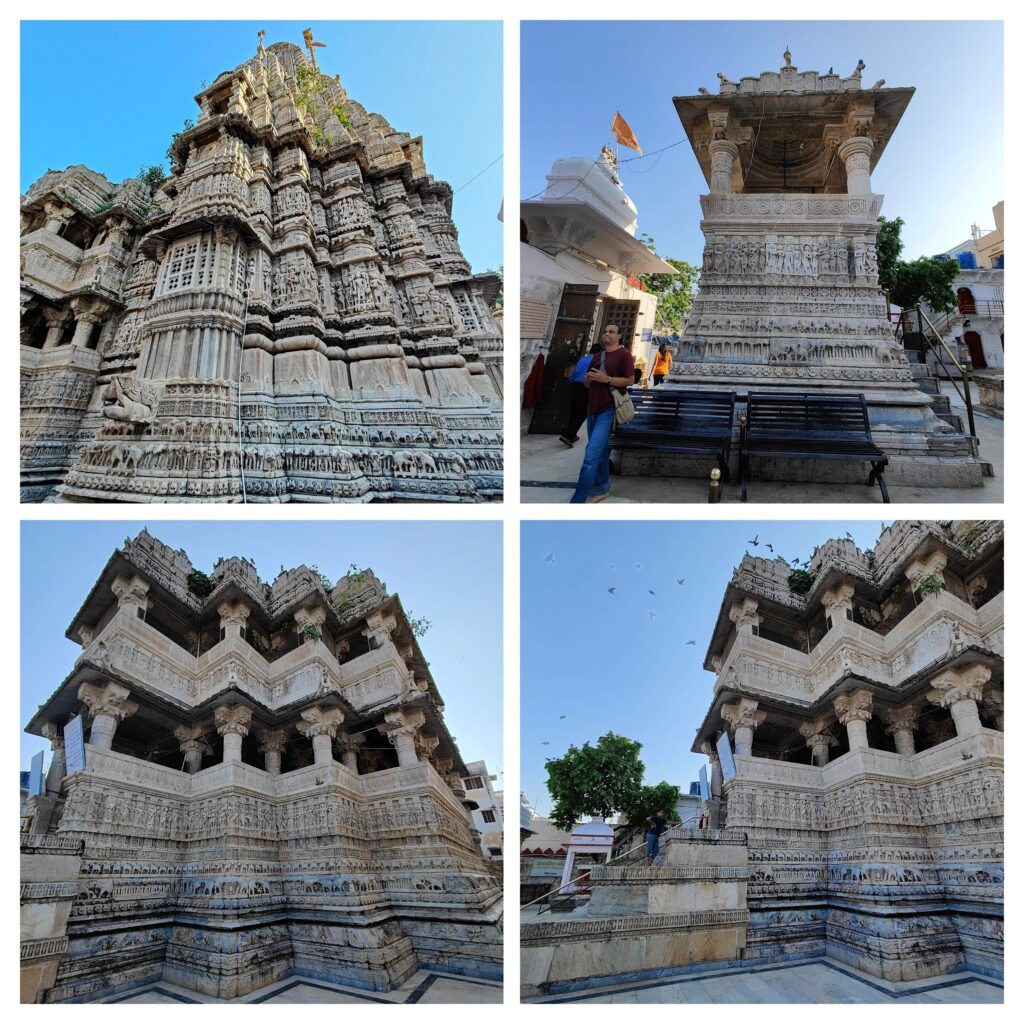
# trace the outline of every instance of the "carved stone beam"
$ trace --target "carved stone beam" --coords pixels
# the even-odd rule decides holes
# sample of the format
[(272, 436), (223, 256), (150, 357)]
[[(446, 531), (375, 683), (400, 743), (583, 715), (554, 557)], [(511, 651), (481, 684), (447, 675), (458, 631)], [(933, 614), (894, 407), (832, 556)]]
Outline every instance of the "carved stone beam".
[(416, 764), (418, 760), (416, 750), (415, 735), (425, 722), (424, 712), (415, 711), (393, 711), (385, 715), (385, 723), (378, 727), (379, 731), (387, 736), (388, 740), (395, 748), (400, 766)]
[(112, 681), (101, 687), (84, 682), (78, 689), (78, 697), (86, 706), (92, 722), (89, 739), (91, 745), (103, 750), (110, 750), (118, 723), (138, 711), (138, 705), (129, 700), (130, 692), (126, 687)]
[(817, 766), (822, 767), (829, 762), (829, 748), (838, 744), (836, 740), (821, 721), (803, 723), (799, 729), (800, 734), (805, 738), (807, 746), (812, 750), (812, 763)]
[(264, 730), (259, 734), (260, 742), (259, 751), (264, 754), (265, 764), (265, 770), (269, 775), (276, 776), (281, 774), (281, 759), (287, 740), (287, 729)]
[(764, 722), (767, 712), (758, 711), (758, 702), (748, 698), (742, 698), (736, 704), (724, 705), (721, 709), (721, 717), (729, 726), (734, 736), (735, 756), (752, 757), (752, 742), (754, 729)]
[(194, 774), (201, 770), (203, 756), (212, 751), (205, 739), (206, 729), (201, 726), (193, 726), (183, 725), (174, 730), (174, 736), (179, 742), (179, 748), (185, 756), (185, 767), (188, 774)]
[(846, 728), (850, 750), (859, 749), (868, 749), (869, 745), (867, 737), (866, 724), (872, 716), (873, 697), (870, 691), (863, 689), (837, 697), (834, 702), (834, 710), (841, 724)]
[(964, 670), (948, 669), (931, 681), (933, 689), (928, 692), (928, 699), (942, 707), (950, 709), (958, 736), (974, 735), (982, 728), (977, 705), (982, 698), (984, 688), (991, 678), (991, 670), (984, 665), (978, 664)]
[(302, 721), (296, 724), (298, 731), (312, 740), (315, 764), (329, 764), (333, 762), (332, 746), (338, 728), (344, 720), (344, 712), (339, 709), (316, 706), (300, 712)]
[(111, 585), (111, 590), (117, 598), (119, 610), (126, 610), (135, 614), (140, 618), (144, 617), (145, 613), (152, 604), (147, 595), (150, 588), (149, 582), (139, 575), (130, 578), (120, 573)]
[(223, 737), (223, 762), (241, 762), (242, 739), (248, 734), (253, 711), (245, 705), (221, 705), (214, 709), (214, 721), (217, 732)]
[(886, 724), (886, 733), (892, 736), (898, 753), (909, 756), (913, 755), (916, 751), (914, 733), (917, 727), (919, 715), (919, 709), (911, 704), (901, 708), (888, 708), (883, 711), (882, 717)]

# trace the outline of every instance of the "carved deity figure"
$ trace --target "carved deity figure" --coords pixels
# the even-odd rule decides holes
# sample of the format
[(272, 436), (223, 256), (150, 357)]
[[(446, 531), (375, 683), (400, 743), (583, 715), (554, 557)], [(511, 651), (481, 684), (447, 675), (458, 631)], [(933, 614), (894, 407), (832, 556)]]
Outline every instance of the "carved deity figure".
[(103, 412), (107, 418), (138, 425), (151, 424), (155, 419), (159, 399), (156, 387), (149, 381), (139, 379), (131, 375), (115, 375), (103, 394), (104, 403)]

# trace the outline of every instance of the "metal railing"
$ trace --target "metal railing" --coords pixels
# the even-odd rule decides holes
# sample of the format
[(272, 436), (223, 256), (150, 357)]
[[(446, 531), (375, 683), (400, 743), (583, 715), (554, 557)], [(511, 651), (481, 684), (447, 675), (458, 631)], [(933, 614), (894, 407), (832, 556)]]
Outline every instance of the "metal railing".
[[(599, 865), (594, 865), (589, 869), (583, 872), (575, 878), (520, 906), (520, 911), (528, 907), (541, 902), (561, 891), (575, 885), (579, 880), (589, 876), (593, 867), (604, 867), (623, 859), (635, 850), (647, 845), (645, 841), (635, 845), (623, 853), (618, 855)], [(664, 836), (672, 831), (684, 827), (687, 822), (700, 819), (704, 816), (699, 814), (690, 816), (665, 831)], [(537, 913), (544, 913), (543, 908)], [(552, 910), (549, 904), (548, 911)]]
[[(970, 379), (967, 365), (960, 362), (959, 357), (955, 356), (923, 310), (919, 305), (917, 309), (921, 336), (935, 356), (938, 364), (963, 401), (967, 412), (970, 434), (980, 446), (977, 437), (970, 387)], [(931, 330), (960, 373), (964, 391), (961, 392), (923, 328), (921, 318)]]

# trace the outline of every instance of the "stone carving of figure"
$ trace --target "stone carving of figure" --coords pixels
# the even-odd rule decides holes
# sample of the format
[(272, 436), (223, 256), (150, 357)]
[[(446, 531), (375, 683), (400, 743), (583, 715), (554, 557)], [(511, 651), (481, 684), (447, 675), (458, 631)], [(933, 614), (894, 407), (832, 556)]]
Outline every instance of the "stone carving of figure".
[(151, 424), (155, 419), (158, 400), (156, 388), (150, 381), (140, 380), (130, 375), (115, 375), (103, 394), (104, 403), (103, 412), (107, 418), (139, 425)]

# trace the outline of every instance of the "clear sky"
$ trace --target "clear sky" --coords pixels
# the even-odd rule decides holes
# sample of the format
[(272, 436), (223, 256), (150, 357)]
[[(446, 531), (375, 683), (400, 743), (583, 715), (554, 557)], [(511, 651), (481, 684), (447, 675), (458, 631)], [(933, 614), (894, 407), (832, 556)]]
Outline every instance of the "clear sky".
[[(674, 96), (694, 95), (701, 86), (717, 94), (719, 70), (732, 80), (781, 67), (787, 45), (797, 68), (849, 75), (863, 58), (865, 87), (884, 77), (887, 86), (913, 86), (917, 90), (872, 176), (872, 190), (885, 196), (882, 215), (904, 218), (904, 259), (940, 253), (969, 238), (971, 223), (993, 229), (992, 207), (1003, 198), (1003, 34), (1001, 22), (682, 22), (523, 22), (521, 46), (521, 194), (524, 199), (542, 190), (553, 160), (562, 157), (598, 157), (617, 109), (630, 125), (645, 154), (684, 139), (683, 145), (622, 166), (622, 184), (638, 208), (639, 230), (653, 236), (660, 254), (700, 265), (703, 247), (698, 196), (709, 190), (671, 102)], [(637, 154), (622, 148), (622, 161)]]
[[(427, 171), (458, 189), (502, 153), (502, 28), (500, 22), (243, 22), (58, 22), (22, 22), (21, 191), (47, 171), (82, 163), (118, 182), (136, 174), (140, 166), (166, 162), (165, 151), (174, 132), (199, 111), (193, 98), (204, 83), (250, 59), (256, 52), (258, 29), (267, 29), (266, 43), (291, 42), (303, 46), (302, 29), (312, 26), (315, 38), (328, 44), (316, 54), (324, 73), (339, 75), (350, 96), (372, 112), (380, 113), (398, 130), (423, 138)], [(502, 227), (497, 218), (503, 193), (501, 160), (454, 197), (454, 216), (463, 249), (475, 272), (496, 268), (502, 264)]]
[(816, 546), (849, 531), (862, 550), (873, 546), (882, 528), (882, 521), (776, 521), (669, 522), (524, 522), (521, 546), (521, 785), (531, 804), (546, 816), (552, 805), (546, 787), (545, 760), (611, 731), (641, 742), (648, 785), (667, 780), (686, 792), (706, 759), (689, 751), (711, 700), (714, 676), (702, 667), (727, 583), (745, 551), (772, 558), (765, 545), (772, 544), (776, 555), (807, 560)]
[[(81, 648), (62, 636), (115, 548), (144, 528), (172, 548), (184, 548), (194, 566), (210, 573), (217, 557), (239, 555), (254, 559), (261, 578), (270, 583), (281, 568), (313, 563), (334, 582), (353, 564), (373, 570), (392, 592), (398, 594), (408, 615), (430, 619), (431, 628), (419, 642), (445, 705), (445, 719), (466, 761), (485, 760), (492, 774), (502, 768), (502, 553), (500, 522), (174, 522), (85, 522), (24, 522), (22, 527), (21, 720), (22, 726), (71, 670)], [(27, 771), (32, 754), (50, 745), (22, 732), (21, 768)]]

